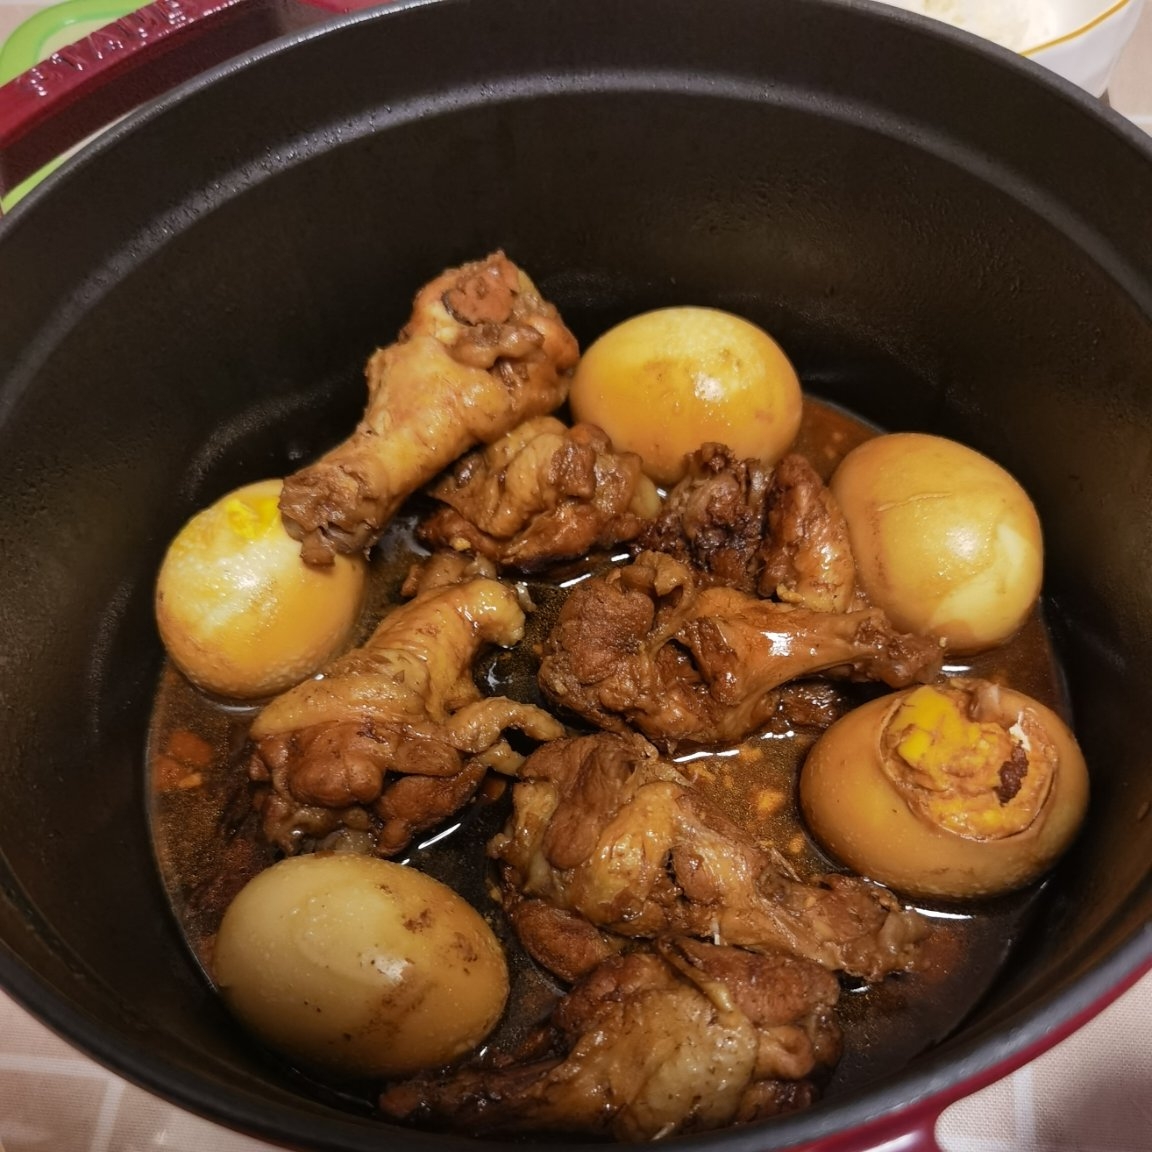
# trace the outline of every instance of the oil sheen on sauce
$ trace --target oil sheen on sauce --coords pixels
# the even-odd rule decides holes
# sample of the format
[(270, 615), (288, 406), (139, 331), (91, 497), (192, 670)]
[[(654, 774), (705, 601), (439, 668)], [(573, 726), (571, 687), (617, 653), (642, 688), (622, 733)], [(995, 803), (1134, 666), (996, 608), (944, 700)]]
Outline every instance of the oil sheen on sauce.
[[(154, 704), (147, 749), (152, 830), (157, 862), (176, 918), (191, 951), (210, 980), (212, 942), (225, 908), (246, 881), (276, 859), (259, 834), (243, 762), (247, 728), (258, 709), (205, 698), (168, 664), (163, 671)], [(918, 904), (934, 926), (923, 969), (871, 985), (845, 980), (839, 1012), (844, 1032), (844, 1054), (824, 1095), (862, 1086), (901, 1067), (952, 1032), (986, 992), (1028, 924), (1040, 892), (1039, 888), (976, 905)], [(774, 848), (804, 876), (837, 868), (812, 842), (800, 817), (796, 796), (797, 774), (815, 734), (788, 731), (752, 739), (737, 747), (691, 753), (677, 760), (702, 791), (764, 846)], [(408, 852), (404, 859), (453, 886), (487, 916), (508, 951), (513, 990), (506, 1016), (488, 1046), (509, 1046), (546, 1015), (561, 989), (522, 953), (489, 894), (484, 845), (505, 821), (508, 794), (500, 781), (463, 811)], [(945, 668), (947, 672), (997, 678), (1066, 714), (1060, 674), (1039, 609), (1016, 638), (1000, 649)], [(563, 587), (589, 571), (576, 565), (550, 583), (532, 582), (527, 586), (536, 610), (530, 615), (525, 639), (515, 651), (488, 654), (475, 672), (482, 688), (539, 703), (533, 647), (544, 638), (566, 594)], [(399, 595), (399, 588), (412, 562), (423, 553), (413, 544), (414, 513), (400, 515), (372, 555), (371, 589), (361, 626), (362, 639)], [(876, 431), (834, 407), (808, 399), (797, 447), (826, 479), (844, 454)], [(296, 1072), (301, 1088), (370, 1112), (372, 1091), (317, 1084)]]

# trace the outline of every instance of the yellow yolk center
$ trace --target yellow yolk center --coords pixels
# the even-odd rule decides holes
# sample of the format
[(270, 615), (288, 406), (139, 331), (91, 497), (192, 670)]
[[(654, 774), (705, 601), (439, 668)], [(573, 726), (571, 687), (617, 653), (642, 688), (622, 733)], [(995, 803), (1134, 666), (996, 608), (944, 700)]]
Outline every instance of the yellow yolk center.
[(954, 776), (985, 782), (1011, 754), (1012, 742), (1007, 733), (997, 724), (972, 721), (962, 715), (954, 700), (931, 687), (923, 687), (914, 691), (898, 712), (893, 724), (901, 734), (896, 747), (901, 757), (924, 778), (924, 787), (946, 788)]
[(884, 770), (913, 811), (932, 823), (957, 834), (978, 840), (1000, 838), (1021, 832), (1035, 821), (1051, 788), (1056, 757), (1049, 743), (1023, 713), (1006, 725), (1000, 720), (979, 720), (972, 717), (972, 702), (965, 691), (924, 686), (913, 691), (894, 712), (882, 737)]
[(266, 534), (277, 521), (279, 514), (279, 504), (277, 495), (251, 498), (232, 497), (225, 502), (224, 513), (228, 526), (237, 537), (245, 540), (252, 541)]

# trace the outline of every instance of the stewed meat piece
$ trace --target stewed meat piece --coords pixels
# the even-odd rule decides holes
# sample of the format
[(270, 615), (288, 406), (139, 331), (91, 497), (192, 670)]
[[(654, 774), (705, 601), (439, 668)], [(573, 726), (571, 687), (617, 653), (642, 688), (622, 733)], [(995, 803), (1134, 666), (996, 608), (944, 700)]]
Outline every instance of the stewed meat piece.
[(804, 456), (790, 453), (771, 468), (754, 459), (737, 459), (726, 446), (709, 443), (690, 455), (686, 477), (670, 492), (659, 517), (638, 538), (642, 548), (665, 552), (697, 568), (703, 580), (819, 611), (844, 612), (853, 606), (856, 593), (855, 568), (844, 518), (827, 486)]
[(817, 1097), (819, 1077), (839, 1058), (840, 1033), (832, 1012), (839, 993), (836, 978), (808, 961), (776, 953), (757, 953), (690, 940), (660, 940), (654, 948), (611, 957), (591, 972), (560, 1002), (530, 1056), (492, 1067), (472, 1067), (441, 1077), (424, 1077), (394, 1085), (384, 1092), (379, 1103), (386, 1116), (485, 1135), (531, 1131), (549, 1131), (639, 1141), (745, 1123), (805, 1107)]
[(601, 728), (618, 732), (637, 731), (669, 748), (682, 743), (712, 745), (737, 742), (763, 727), (777, 713), (782, 685), (818, 673), (880, 681), (894, 688), (933, 679), (941, 668), (942, 650), (933, 640), (899, 633), (878, 608), (833, 614), (766, 600), (723, 586), (701, 587), (689, 567), (663, 553), (643, 552), (634, 563), (581, 584), (570, 593), (545, 644), (538, 680), (549, 699)]
[(404, 849), (417, 832), (436, 825), (471, 799), (488, 768), (513, 773), (524, 758), (508, 744), (503, 733), (516, 728), (535, 741), (554, 739), (565, 732), (561, 724), (542, 709), (501, 697), (482, 697), (472, 678), (473, 661), (485, 645), (513, 646), (523, 635), (524, 615), (513, 588), (487, 576), (472, 576), (453, 583), (463, 567), (450, 560), (430, 562), (430, 574), (413, 598), (387, 614), (365, 645), (332, 662), (321, 674), (274, 699), (258, 714), (251, 727), (250, 777), (271, 787), (262, 796), (264, 834), (287, 853), (340, 833), (380, 855), (391, 856)]
[(634, 940), (683, 935), (759, 951), (788, 952), (826, 968), (870, 980), (913, 966), (928, 928), (920, 915), (903, 909), (889, 891), (855, 877), (834, 873), (801, 880), (778, 855), (761, 849), (640, 737), (603, 734), (554, 741), (536, 750), (521, 767), (513, 792), (513, 816), (488, 849), (500, 865), (504, 889), (514, 897), (542, 902), (535, 921), (516, 923), (529, 953), (546, 960), (551, 942), (536, 948), (532, 933), (548, 931), (547, 906), (578, 916), (603, 931)]
[(851, 552), (846, 521), (834, 497), (805, 456), (792, 454), (777, 462), (766, 506), (766, 530), (757, 582), (758, 594), (819, 611), (844, 612), (860, 604), (856, 584), (855, 561)]
[(475, 444), (492, 442), (526, 419), (551, 412), (564, 402), (578, 354), (578, 344), (551, 304), (542, 299), (529, 277), (499, 251), (482, 260), (447, 270), (424, 287), (416, 296), (411, 317), (395, 343), (376, 352), (367, 362), (368, 405), (350, 438), (285, 480), (279, 505), (287, 531), (302, 543), (302, 558), (315, 565), (329, 565), (335, 552), (361, 552), (376, 541), (404, 499), (430, 481)]
[(524, 422), (487, 448), (470, 453), (430, 493), (443, 505), (419, 526), (419, 537), (431, 547), (479, 553), (503, 567), (531, 573), (557, 561), (575, 558), (633, 539), (660, 508), (660, 497), (653, 483), (642, 473), (639, 455), (614, 452), (606, 434), (592, 424), (580, 424), (570, 428), (551, 416)]
[(766, 501), (772, 482), (772, 468), (755, 459), (738, 460), (724, 444), (707, 443), (688, 457), (686, 476), (669, 491), (659, 517), (642, 532), (637, 547), (666, 553), (697, 569), (701, 582), (722, 584), (751, 593), (755, 591), (766, 527)]

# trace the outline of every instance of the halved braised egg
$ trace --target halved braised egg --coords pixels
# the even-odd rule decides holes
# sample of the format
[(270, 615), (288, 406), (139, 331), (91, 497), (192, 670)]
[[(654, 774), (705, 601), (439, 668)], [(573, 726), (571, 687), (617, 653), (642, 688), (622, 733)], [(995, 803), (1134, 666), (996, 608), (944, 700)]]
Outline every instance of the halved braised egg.
[(1070, 729), (1054, 711), (1023, 693), (981, 679), (957, 679), (941, 684), (920, 686), (873, 700), (842, 717), (821, 736), (807, 756), (800, 777), (800, 805), (814, 837), (832, 856), (862, 875), (912, 896), (958, 898), (989, 896), (1021, 888), (1046, 873), (1072, 842), (1086, 811), (1089, 787), (1085, 760)]

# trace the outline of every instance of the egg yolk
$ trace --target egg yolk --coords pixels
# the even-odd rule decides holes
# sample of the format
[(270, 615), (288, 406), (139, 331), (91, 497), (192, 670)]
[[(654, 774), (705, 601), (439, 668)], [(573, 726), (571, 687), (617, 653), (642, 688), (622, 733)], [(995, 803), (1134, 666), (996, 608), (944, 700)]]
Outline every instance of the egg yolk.
[(931, 823), (965, 837), (982, 840), (1007, 837), (1025, 830), (1036, 820), (1051, 789), (1057, 762), (1056, 750), (1040, 726), (1021, 713), (1010, 727), (980, 718), (960, 702), (964, 697), (928, 685), (914, 690), (892, 716), (882, 737), (884, 770), (912, 810)]
[(224, 509), (226, 524), (236, 536), (247, 541), (253, 541), (267, 533), (277, 522), (279, 515), (279, 504), (277, 496), (269, 495), (257, 497), (250, 496), (245, 498), (234, 496), (227, 499)]

